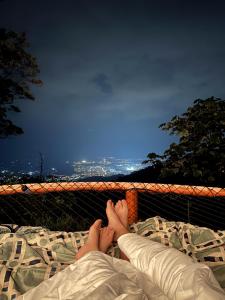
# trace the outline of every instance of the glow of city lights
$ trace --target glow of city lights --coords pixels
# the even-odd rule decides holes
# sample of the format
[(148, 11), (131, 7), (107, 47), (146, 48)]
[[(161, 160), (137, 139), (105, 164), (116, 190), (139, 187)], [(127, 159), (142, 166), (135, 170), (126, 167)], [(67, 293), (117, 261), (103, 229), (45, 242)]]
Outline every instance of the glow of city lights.
[(129, 171), (134, 171), (136, 169), (133, 167), (127, 167), (126, 170)]

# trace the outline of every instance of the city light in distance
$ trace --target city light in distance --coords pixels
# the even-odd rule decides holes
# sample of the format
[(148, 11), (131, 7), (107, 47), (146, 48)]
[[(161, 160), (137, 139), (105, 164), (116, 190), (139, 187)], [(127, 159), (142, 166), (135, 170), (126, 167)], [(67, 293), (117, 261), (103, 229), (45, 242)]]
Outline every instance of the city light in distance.
[(135, 169), (132, 165), (131, 167), (127, 167), (126, 170), (129, 171), (134, 171)]

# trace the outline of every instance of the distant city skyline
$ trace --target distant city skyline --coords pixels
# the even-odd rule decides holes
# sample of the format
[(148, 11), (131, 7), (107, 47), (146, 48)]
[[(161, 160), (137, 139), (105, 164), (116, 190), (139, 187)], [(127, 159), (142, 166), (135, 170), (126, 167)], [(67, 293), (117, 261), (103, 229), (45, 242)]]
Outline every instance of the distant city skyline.
[[(80, 177), (97, 176), (108, 176), (118, 174), (128, 174), (139, 169), (145, 167), (142, 164), (142, 159), (123, 158), (108, 157), (104, 157), (93, 160), (88, 159), (84, 160), (64, 160), (64, 167), (58, 168), (57, 164), (53, 166), (47, 165), (45, 161), (43, 163), (43, 174), (45, 175), (52, 174), (73, 175), (78, 175), (78, 172)], [(12, 174), (19, 174), (38, 175), (40, 172), (40, 161), (35, 163), (36, 162), (15, 160), (8, 162), (0, 162), (0, 170), (1, 174), (6, 174), (12, 172)], [(82, 171), (78, 170), (77, 166), (82, 166)], [(121, 164), (121, 166), (118, 165)], [(99, 169), (102, 168), (102, 170)]]

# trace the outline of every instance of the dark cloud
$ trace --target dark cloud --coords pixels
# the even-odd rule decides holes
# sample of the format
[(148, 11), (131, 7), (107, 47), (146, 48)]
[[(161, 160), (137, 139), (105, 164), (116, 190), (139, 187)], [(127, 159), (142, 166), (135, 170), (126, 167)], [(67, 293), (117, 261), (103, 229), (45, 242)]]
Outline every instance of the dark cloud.
[(109, 82), (109, 78), (103, 73), (99, 73), (101, 74), (98, 74), (94, 77), (92, 81), (98, 86), (103, 93), (108, 94), (112, 94), (112, 87), (110, 83)]

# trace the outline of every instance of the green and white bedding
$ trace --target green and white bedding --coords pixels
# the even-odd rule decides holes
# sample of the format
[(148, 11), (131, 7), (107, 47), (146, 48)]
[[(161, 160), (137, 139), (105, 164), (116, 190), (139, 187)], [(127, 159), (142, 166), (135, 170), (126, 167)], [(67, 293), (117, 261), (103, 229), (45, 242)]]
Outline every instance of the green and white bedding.
[[(11, 225), (0, 225), (0, 300), (17, 299), (19, 295), (24, 293), (68, 266), (75, 262), (75, 255), (78, 250), (85, 242), (87, 237), (88, 231), (78, 232), (54, 232), (42, 227), (35, 227)], [(225, 231), (214, 231), (207, 228), (199, 227), (181, 222), (170, 222), (159, 217), (154, 217), (130, 226), (130, 231), (135, 232), (150, 239), (175, 248), (192, 257), (196, 261), (202, 262), (210, 267), (221, 286), (225, 291)], [(119, 259), (119, 250), (116, 244), (109, 249), (108, 254)]]

